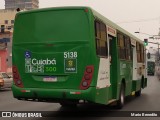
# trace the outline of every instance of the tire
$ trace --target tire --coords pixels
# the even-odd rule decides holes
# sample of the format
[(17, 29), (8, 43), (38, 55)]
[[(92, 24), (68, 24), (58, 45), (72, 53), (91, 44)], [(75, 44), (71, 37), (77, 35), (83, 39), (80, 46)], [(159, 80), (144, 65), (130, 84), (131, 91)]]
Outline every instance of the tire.
[(125, 88), (123, 83), (122, 82), (121, 87), (119, 96), (119, 100), (117, 102), (117, 108), (120, 109), (124, 106), (125, 96)]
[(17, 100), (23, 100), (21, 98), (17, 98)]
[(141, 88), (140, 90), (135, 92), (135, 96), (137, 97), (141, 96)]

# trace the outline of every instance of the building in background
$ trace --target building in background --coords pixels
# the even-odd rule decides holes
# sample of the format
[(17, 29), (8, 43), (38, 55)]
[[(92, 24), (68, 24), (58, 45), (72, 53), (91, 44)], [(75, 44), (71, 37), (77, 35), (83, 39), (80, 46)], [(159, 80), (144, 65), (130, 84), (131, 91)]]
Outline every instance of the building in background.
[(7, 44), (10, 43), (11, 37), (11, 35), (12, 37), (11, 32), (7, 31), (5, 32), (0, 32), (0, 72), (6, 72), (11, 73), (11, 69), (12, 65), (11, 57), (9, 57), (9, 52), (10, 52), (12, 51), (8, 51)]
[(16, 10), (0, 10), (0, 72), (6, 72), (11, 73), (12, 63), (12, 39), (13, 29), (15, 16), (17, 12)]
[(28, 10), (35, 9), (39, 8), (39, 0), (4, 0), (5, 2), (5, 9), (1, 9), (0, 12), (0, 72), (6, 72), (11, 73), (12, 71), (12, 38), (14, 23), (15, 16), (17, 12), (17, 8), (20, 8), (20, 10)]
[(16, 10), (7, 10), (1, 9), (0, 12), (0, 29), (1, 27), (0, 32), (3, 33), (4, 31), (8, 31), (13, 32), (13, 29), (15, 16), (17, 12)]
[(23, 9), (28, 10), (35, 9), (39, 8), (39, 0), (5, 0), (5, 9), (8, 10), (17, 10), (15, 9), (20, 8), (21, 10), (25, 10)]

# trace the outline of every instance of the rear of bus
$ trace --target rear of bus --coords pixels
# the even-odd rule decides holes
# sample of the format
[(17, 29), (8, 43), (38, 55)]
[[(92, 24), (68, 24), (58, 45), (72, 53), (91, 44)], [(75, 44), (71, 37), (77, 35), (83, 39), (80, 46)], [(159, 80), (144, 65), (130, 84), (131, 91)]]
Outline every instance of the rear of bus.
[(155, 62), (153, 61), (147, 61), (148, 68), (147, 71), (148, 75), (154, 75), (155, 73)]
[(95, 78), (98, 78), (94, 72), (96, 71), (94, 63), (96, 63), (95, 59), (95, 53), (93, 45), (94, 35), (94, 26), (92, 18), (93, 16), (91, 11), (89, 8), (81, 7), (77, 7), (75, 8), (53, 8), (21, 12), (16, 15), (15, 22), (13, 40), (13, 52), (12, 56), (13, 62), (13, 69), (14, 83), (12, 87), (13, 94), (15, 98), (19, 99), (46, 100), (61, 101), (66, 100), (83, 100), (94, 101), (95, 87)]

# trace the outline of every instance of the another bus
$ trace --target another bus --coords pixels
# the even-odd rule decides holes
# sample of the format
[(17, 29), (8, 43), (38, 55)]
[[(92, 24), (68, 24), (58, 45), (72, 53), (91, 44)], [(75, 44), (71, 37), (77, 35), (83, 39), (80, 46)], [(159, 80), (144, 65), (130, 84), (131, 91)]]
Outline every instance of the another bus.
[(131, 95), (134, 91), (136, 96), (141, 96), (141, 89), (147, 87), (146, 68), (146, 58), (145, 47), (142, 41), (103, 16), (91, 8), (87, 7), (56, 7), (54, 8), (47, 8), (21, 12), (16, 15), (15, 20), (13, 39), (13, 51), (12, 55), (13, 61), (13, 72), (14, 82), (12, 89), (14, 97), (20, 100), (49, 101), (60, 103), (62, 106), (73, 105), (80, 103), (87, 103), (85, 102), (97, 103), (106, 105), (116, 101), (118, 108), (122, 108), (124, 104), (125, 96)]
[(148, 70), (147, 71), (148, 75), (154, 75), (155, 73), (155, 61), (147, 61), (147, 64), (148, 68), (147, 66)]

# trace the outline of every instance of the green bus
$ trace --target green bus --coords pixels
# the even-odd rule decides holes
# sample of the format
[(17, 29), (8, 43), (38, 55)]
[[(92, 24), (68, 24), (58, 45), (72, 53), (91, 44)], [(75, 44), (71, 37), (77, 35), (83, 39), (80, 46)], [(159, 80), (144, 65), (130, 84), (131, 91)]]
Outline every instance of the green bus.
[(23, 100), (48, 101), (59, 102), (62, 106), (75, 105), (79, 103), (96, 103), (106, 105), (116, 101), (118, 108), (123, 108), (125, 97), (134, 93), (137, 97), (141, 95), (141, 89), (147, 87), (146, 68), (146, 58), (145, 47), (142, 41), (109, 20), (91, 8), (89, 7), (78, 7), (64, 7), (46, 8), (28, 11), (25, 11), (17, 13), (14, 26), (12, 55), (13, 65), (13, 74), (14, 82), (12, 87), (13, 95), (16, 99)]
[(155, 61), (147, 61), (147, 69), (148, 67), (147, 71), (148, 75), (154, 75), (155, 73)]

